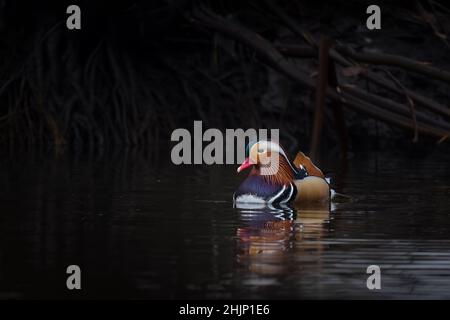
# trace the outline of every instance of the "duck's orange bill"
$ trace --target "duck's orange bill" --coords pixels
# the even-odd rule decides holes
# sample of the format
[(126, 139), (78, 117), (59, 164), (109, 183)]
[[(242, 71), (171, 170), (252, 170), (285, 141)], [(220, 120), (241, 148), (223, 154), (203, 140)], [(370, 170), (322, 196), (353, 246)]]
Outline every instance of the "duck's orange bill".
[(243, 163), (242, 163), (240, 167), (238, 167), (237, 171), (238, 173), (247, 168), (253, 165), (250, 161), (249, 158), (246, 158)]

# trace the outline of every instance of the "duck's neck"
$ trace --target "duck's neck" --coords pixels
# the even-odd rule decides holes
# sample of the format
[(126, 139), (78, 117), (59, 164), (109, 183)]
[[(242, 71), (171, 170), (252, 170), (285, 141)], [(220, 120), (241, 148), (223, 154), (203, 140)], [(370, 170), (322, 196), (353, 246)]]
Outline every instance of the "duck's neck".
[(258, 175), (266, 182), (270, 184), (286, 185), (292, 182), (294, 178), (294, 172), (290, 165), (284, 157), (280, 156), (278, 165), (272, 165), (267, 167), (261, 168), (260, 166), (254, 167), (250, 173), (250, 175)]

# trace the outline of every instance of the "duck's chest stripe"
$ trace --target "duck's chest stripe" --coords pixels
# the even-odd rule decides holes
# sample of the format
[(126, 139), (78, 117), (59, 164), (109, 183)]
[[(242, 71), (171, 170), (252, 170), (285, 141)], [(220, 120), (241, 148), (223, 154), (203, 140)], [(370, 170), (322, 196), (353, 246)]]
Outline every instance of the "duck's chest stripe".
[(271, 198), (269, 198), (267, 202), (269, 203), (278, 202), (277, 200), (281, 197), (286, 189), (286, 186), (283, 185), (282, 189), (274, 196)]
[(295, 187), (291, 182), (288, 186), (284, 185), (283, 186), (279, 192), (272, 197), (267, 200), (268, 203), (286, 203), (290, 201), (294, 196), (295, 198), (295, 191), (296, 191)]
[(293, 197), (294, 192), (294, 188), (295, 188), (293, 184), (291, 183), (290, 182), (289, 189), (289, 194), (287, 198), (284, 200), (280, 202), (285, 203), (291, 200), (292, 195)]

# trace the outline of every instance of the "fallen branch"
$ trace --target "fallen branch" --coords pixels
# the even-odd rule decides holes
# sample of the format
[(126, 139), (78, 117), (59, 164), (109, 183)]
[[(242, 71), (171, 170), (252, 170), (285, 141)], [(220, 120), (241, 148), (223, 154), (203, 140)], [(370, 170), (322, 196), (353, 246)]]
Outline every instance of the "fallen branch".
[[(283, 50), (279, 44), (277, 47), (282, 52), (287, 55), (301, 56), (301, 57), (305, 56), (309, 53), (312, 57), (316, 57), (317, 46), (314, 39), (312, 37), (308, 32), (304, 31), (300, 25), (273, 2), (266, 0), (266, 1), (272, 10), (285, 25), (287, 27), (295, 34), (305, 39), (310, 45), (309, 47), (292, 45), (286, 45)], [(393, 83), (384, 77), (381, 77), (367, 72), (362, 74), (362, 76), (375, 83), (391, 91), (401, 95), (405, 93), (416, 102), (432, 111), (433, 111), (445, 116), (450, 117), (450, 109), (435, 102), (421, 95), (407, 89), (403, 92)], [(335, 49), (331, 48), (330, 53), (330, 57), (340, 65), (346, 67), (354, 66), (355, 64), (341, 55), (341, 53), (337, 52)], [(438, 72), (440, 71), (428, 66), (428, 71), (431, 68), (431, 73)], [(448, 71), (443, 75), (448, 79)]]
[[(406, 89), (406, 93), (416, 102), (422, 106), (430, 110), (446, 117), (450, 117), (450, 110), (449, 108), (438, 103), (409, 89)], [(375, 74), (368, 73), (362, 75), (362, 76), (382, 87), (396, 93), (400, 95), (403, 94), (403, 91), (399, 89), (390, 81), (385, 78)]]
[[(343, 92), (342, 94), (343, 102), (354, 109), (360, 111), (377, 119), (409, 129), (414, 129), (412, 122), (407, 118), (385, 110), (370, 104), (362, 100), (356, 98)], [(425, 124), (418, 124), (417, 128), (419, 132), (428, 135), (438, 137), (441, 139), (448, 136), (450, 132), (446, 130)]]
[(419, 62), (411, 59), (395, 55), (382, 53), (362, 52), (357, 52), (353, 49), (347, 46), (337, 45), (336, 50), (343, 55), (348, 57), (356, 61), (378, 65), (383, 65), (399, 67), (408, 70), (434, 78), (450, 84), (450, 72), (449, 72), (432, 67), (423, 62)]
[[(364, 91), (356, 86), (352, 85), (344, 84), (340, 86), (340, 89), (346, 92), (359, 99), (361, 99), (372, 104), (384, 109), (386, 109), (400, 115), (405, 116), (410, 116), (410, 109), (406, 106), (389, 99), (381, 97), (377, 95)], [(420, 112), (416, 112), (415, 119), (410, 120), (413, 124), (413, 128), (418, 127), (418, 121), (423, 123), (442, 128), (446, 130), (450, 131), (450, 124), (433, 118), (426, 114)]]
[[(315, 88), (314, 84), (308, 77), (297, 70), (295, 66), (286, 59), (283, 56), (271, 43), (254, 32), (244, 27), (234, 24), (219, 16), (206, 10), (196, 10), (188, 19), (192, 23), (198, 26), (206, 27), (222, 33), (240, 41), (254, 50), (257, 55), (276, 70), (282, 73), (293, 80), (309, 88)], [(353, 109), (369, 115), (374, 118), (408, 129), (414, 129), (412, 122), (408, 118), (383, 109), (379, 107), (357, 98), (345, 92), (339, 92), (334, 88), (327, 86), (327, 94), (330, 98), (341, 102)], [(449, 134), (447, 130), (434, 126), (418, 123), (417, 130), (421, 133), (437, 137), (441, 139)]]
[[(384, 77), (374, 73), (367, 69), (367, 72), (360, 73), (361, 76), (390, 91), (403, 96), (406, 94), (415, 102), (426, 108), (443, 116), (450, 117), (450, 109), (430, 99), (404, 87), (404, 89), (400, 89), (394, 82)], [(317, 54), (317, 50), (309, 46), (290, 44), (275, 44), (276, 48), (285, 55), (302, 58), (315, 58)], [(330, 50), (330, 57), (342, 66), (345, 67), (353, 67), (355, 65), (339, 56), (336, 60), (336, 54), (333, 54), (333, 50)]]

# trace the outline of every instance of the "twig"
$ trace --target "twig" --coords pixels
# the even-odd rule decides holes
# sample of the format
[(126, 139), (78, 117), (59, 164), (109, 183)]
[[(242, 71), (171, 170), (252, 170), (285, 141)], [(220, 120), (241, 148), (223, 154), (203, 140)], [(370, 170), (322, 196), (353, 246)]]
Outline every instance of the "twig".
[(437, 25), (439, 24), (436, 13), (434, 7), (434, 5), (429, 1), (428, 1), (433, 12), (433, 14), (432, 14), (425, 10), (423, 6), (421, 5), (419, 1), (416, 1), (416, 6), (419, 13), (422, 18), (430, 27), (433, 31), (436, 36), (448, 47), (446, 48), (450, 48), (450, 46), (447, 40), (447, 36), (440, 31)]
[(404, 93), (409, 105), (412, 119), (414, 127), (414, 133), (413, 142), (417, 142), (418, 140), (418, 135), (417, 124), (416, 113), (415, 109), (414, 102), (410, 96), (409, 95), (406, 89), (400, 81), (390, 72), (388, 70), (382, 69), (399, 87)]
[(280, 8), (275, 4), (275, 1), (267, 0), (265, 0), (266, 5), (285, 23), (287, 27), (291, 29), (292, 31), (305, 39), (305, 41), (313, 47), (317, 47), (317, 44), (313, 36), (308, 32), (304, 30), (291, 18)]

